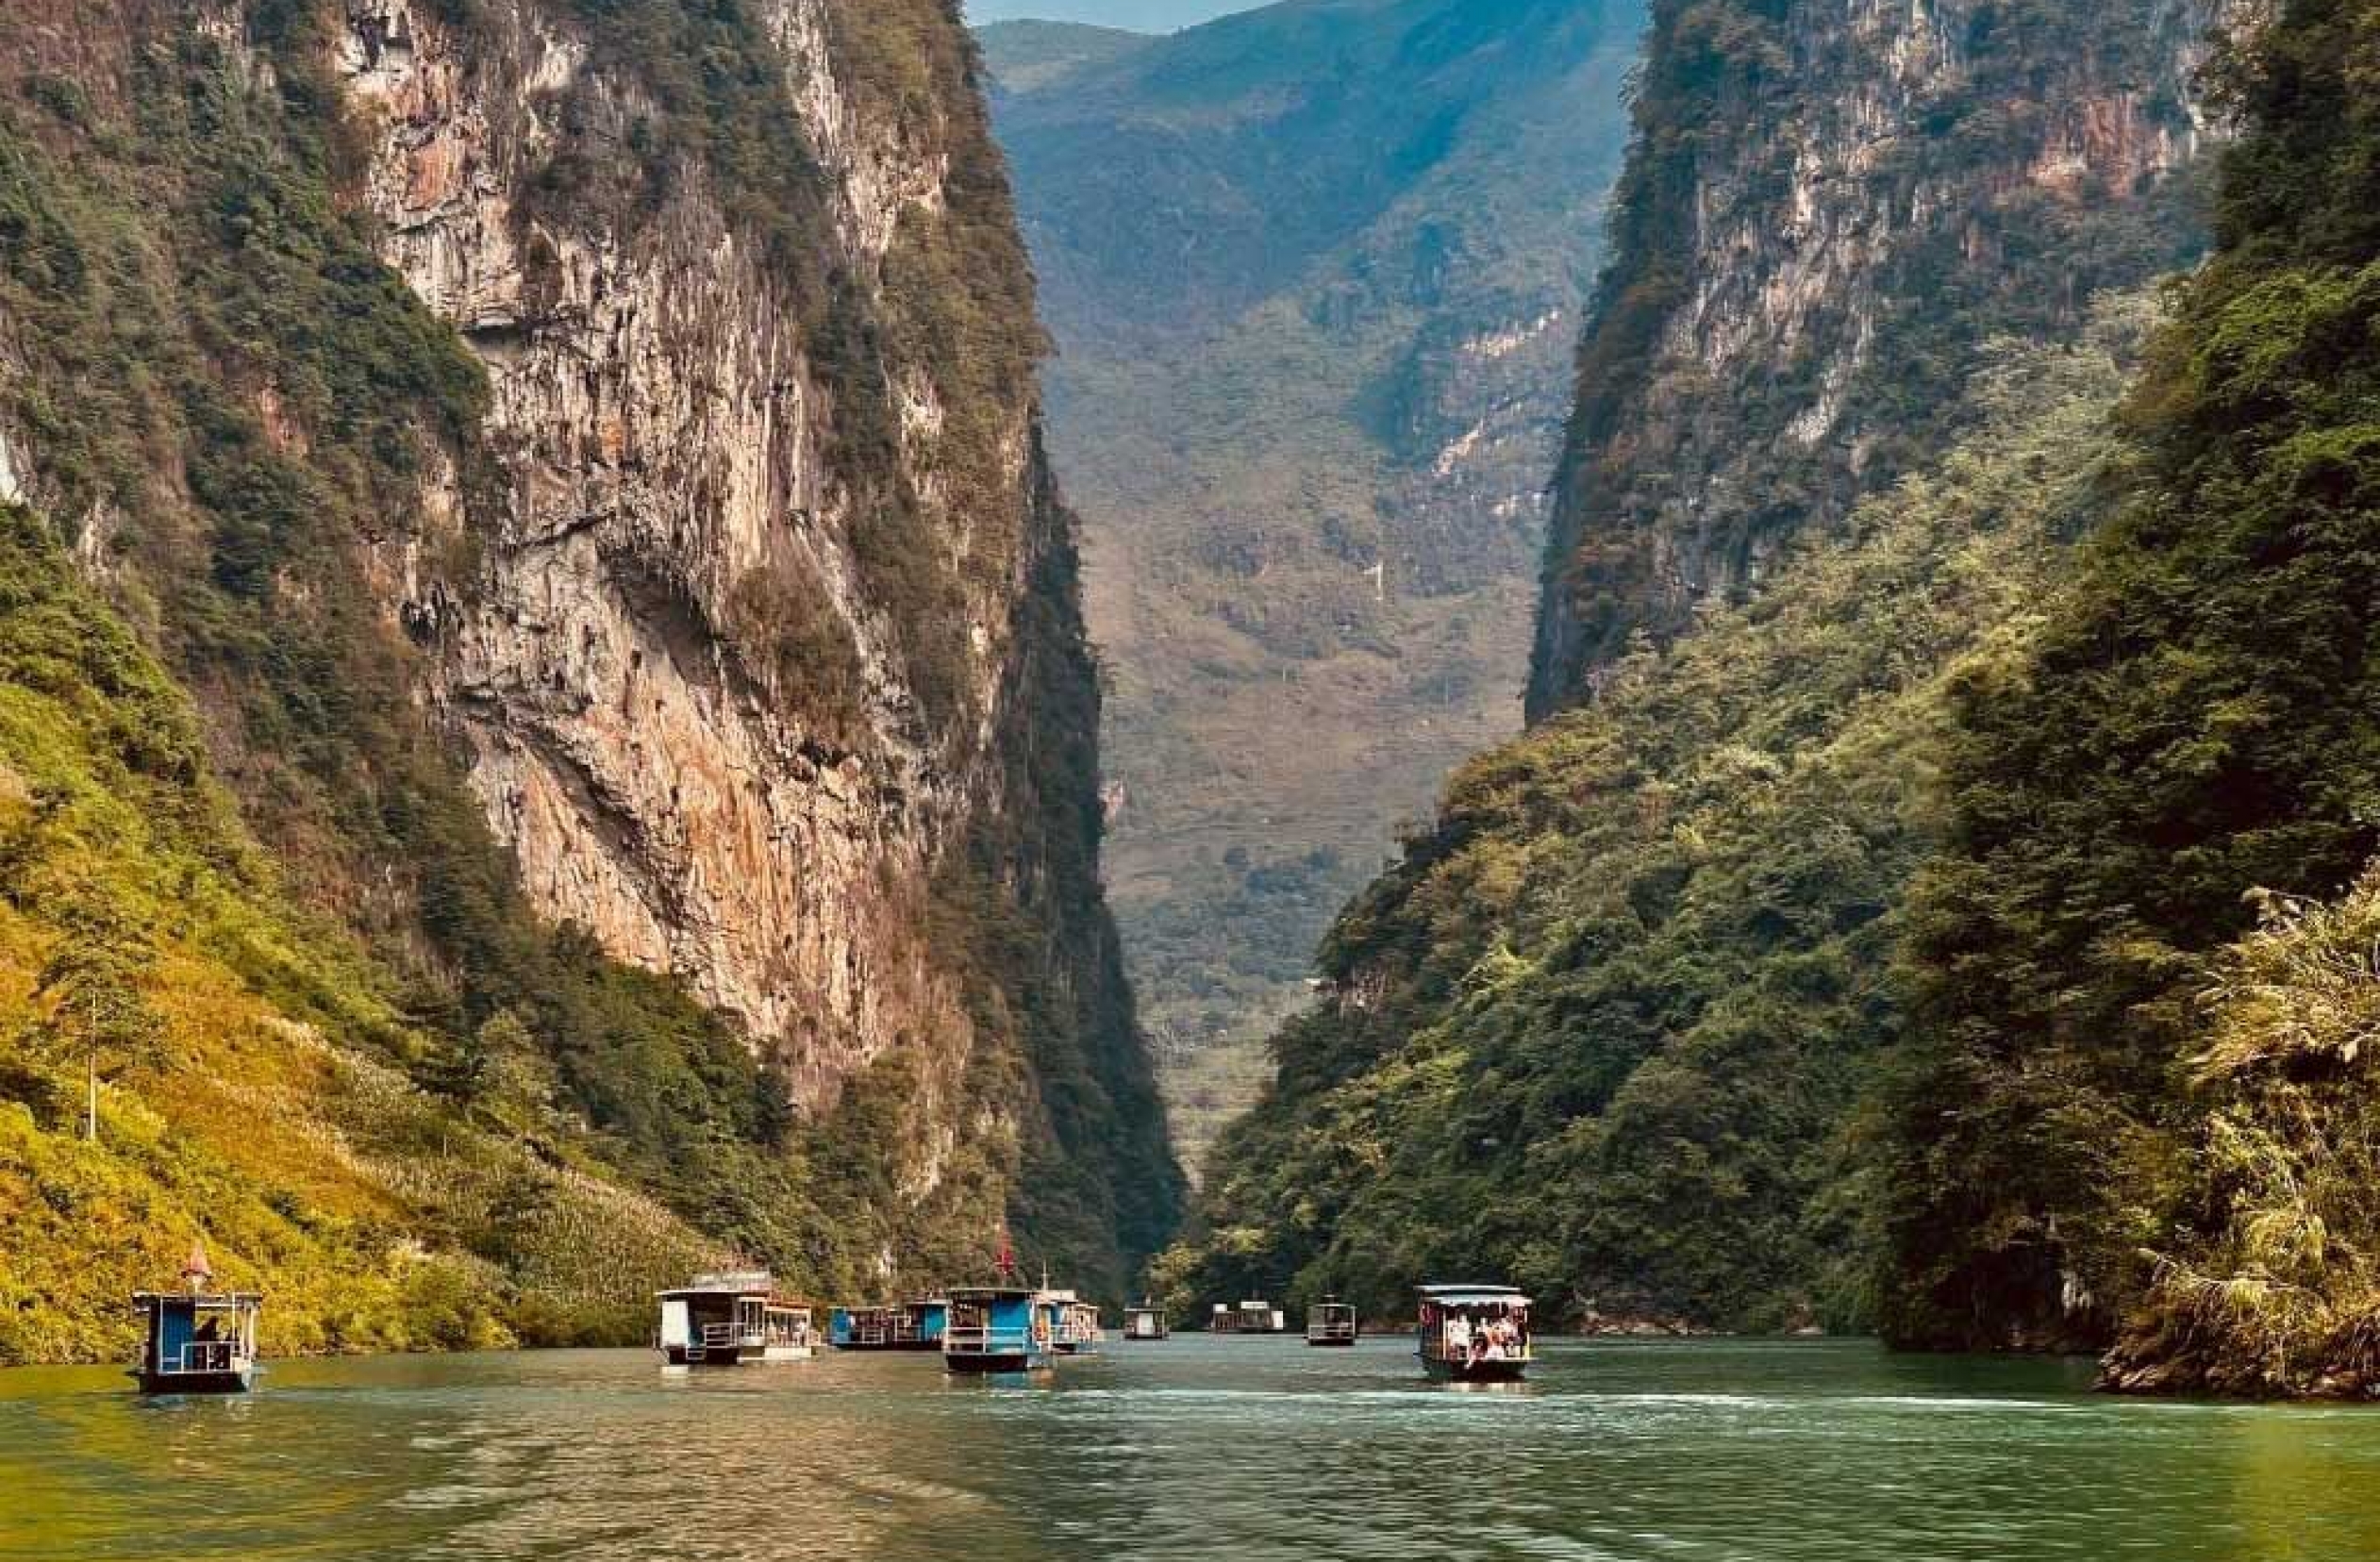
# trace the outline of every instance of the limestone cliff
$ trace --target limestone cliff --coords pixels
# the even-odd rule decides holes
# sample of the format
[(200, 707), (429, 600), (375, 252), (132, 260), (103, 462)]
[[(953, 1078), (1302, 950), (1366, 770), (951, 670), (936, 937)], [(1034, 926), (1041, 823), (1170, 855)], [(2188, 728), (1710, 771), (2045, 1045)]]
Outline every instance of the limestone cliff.
[(1638, 113), (1638, 143), (1619, 201), (1610, 267), (1581, 352), (1579, 395), (1558, 483), (1528, 700), (1539, 718), (1574, 700), (1639, 629), (1666, 639), (1704, 604), (1745, 595), (1779, 545), (1908, 471), (1956, 432), (1944, 422), (1991, 336), (2071, 333), (2098, 291), (2129, 288), (2186, 263), (2202, 241), (2186, 174), (2207, 131), (2195, 78), (2213, 15), (2208, 0), (2126, 0), (2108, 6), (2004, 4), (1999, 0), (1673, 0), (1656, 8)]
[[(929, 955), (922, 912), (931, 862), (990, 795), (978, 772), (994, 736), (982, 719), (1010, 638), (1021, 575), (1064, 528), (1059, 516), (1032, 512), (1032, 399), (1022, 383), (999, 407), (998, 468), (983, 491), (960, 495), (926, 475), (944, 426), (943, 388), (924, 364), (886, 364), (902, 400), (900, 448), (931, 533), (960, 571), (948, 607), (963, 623), (965, 719), (934, 722), (904, 660), (897, 620), (870, 596), (850, 540), (854, 507), (868, 496), (832, 468), (835, 401), (790, 285), (700, 176), (676, 182), (653, 213), (536, 210), (536, 183), (569, 137), (608, 133), (561, 123), (573, 108), (621, 129), (654, 111), (635, 81), (591, 74), (589, 42), (532, 3), (487, 9), (467, 36), (400, 0), (358, 0), (341, 54), (351, 89), (378, 123), (366, 188), (391, 263), (487, 363), (492, 397), (485, 429), (503, 484), (470, 575), (447, 581), (422, 565), (468, 523), (458, 478), (443, 473), (424, 498), (431, 525), (379, 552), (393, 605), (434, 654), (434, 701), (468, 742), (471, 784), (547, 914), (584, 924), (620, 957), (689, 973), (700, 992), (784, 1050), (801, 1095), (812, 1100), (913, 1032), (960, 1029), (956, 982)], [(831, 253), (815, 258), (872, 304), (880, 298), (886, 255), (902, 224), (943, 219), (946, 125), (867, 120), (836, 72), (819, 4), (785, 4), (768, 18), (826, 181)], [(778, 668), (771, 637), (807, 626), (853, 687), (829, 691), (851, 710), (804, 708), (782, 685), (816, 667)]]
[[(540, 1003), (519, 959), (488, 957), (522, 914), (683, 987), (760, 1061), (769, 1092), (815, 1130), (799, 1154), (864, 1219), (864, 1267), (878, 1283), (986, 1250), (1004, 1217), (1111, 1289), (1170, 1222), (1177, 1186), (1097, 879), (1096, 689), (1076, 607), (1073, 530), (1040, 451), (1033, 291), (958, 19), (940, 0), (772, 0), (720, 8), (659, 0), (346, 0), (161, 8), (129, 0), (114, 8), (40, 7), (18, 20), (30, 102), (53, 80), (136, 121), (170, 102), (254, 132), (262, 197), (212, 165), (174, 186), (199, 220), (155, 241), (182, 262), (165, 299), (193, 324), (191, 375), (229, 391), (151, 440), (243, 451), (239, 481), (133, 483), (164, 521), (125, 527), (37, 418), (0, 411), (8, 476), (63, 520), (202, 697), (225, 767), (301, 882), (458, 1003), (462, 1026)], [(541, 1040), (590, 1080), (585, 1108), (607, 1132), (674, 1119), (669, 1067), (641, 1061), (634, 1099), (611, 1086), (644, 1040), (590, 1041), (557, 1010)], [(308, 653), (277, 656), (268, 703), (249, 665), (225, 665), (219, 600), (181, 601), (168, 533), (262, 638), (307, 631)], [(236, 572), (224, 564), (254, 466), (304, 495)], [(247, 295), (242, 245), (335, 291), (324, 309)], [(42, 132), (62, 166), (120, 149), (65, 115)], [(323, 342), (359, 322), (362, 347), (409, 354), (405, 365), (335, 360)], [(280, 752), (291, 709), (316, 712), (334, 739)], [(467, 865), (482, 831), (505, 853), (502, 871)], [(450, 789), (479, 820), (441, 812)]]

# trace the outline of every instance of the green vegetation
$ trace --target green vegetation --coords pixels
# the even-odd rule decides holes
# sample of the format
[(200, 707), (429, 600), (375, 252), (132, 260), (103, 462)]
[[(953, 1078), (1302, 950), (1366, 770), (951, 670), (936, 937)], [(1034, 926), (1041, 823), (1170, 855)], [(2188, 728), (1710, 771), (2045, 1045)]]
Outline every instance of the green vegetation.
[(1938, 835), (1926, 781), (1943, 732), (1947, 690), (1996, 660), (2060, 569), (2067, 539), (2090, 521), (2122, 451), (2106, 419), (2146, 324), (2145, 305), (2110, 305), (2073, 347), (1996, 345), (1960, 416), (1972, 433), (1950, 457), (1856, 508), (1839, 535), (1807, 540), (1755, 604), (1714, 614), (1669, 650), (1642, 647), (1612, 670), (1604, 696), (1458, 773), (1436, 824), (1340, 921), (1323, 951), (1333, 997), (1275, 1041), (1281, 1077), (1254, 1114), (1221, 1141), (1202, 1208), (1206, 1228), (1160, 1267), (1177, 1294), (1344, 1294), (1375, 1310), (1400, 1308), (1421, 1274), (1498, 1273), (1538, 1289), (1560, 1317), (1742, 1328), (1856, 1324), (1868, 1312), (1855, 1116), (1903, 1022), (1893, 965), (1907, 883)]
[(1636, 0), (1547, 6), (1529, 0), (1400, 0), (1376, 6), (1267, 6), (1173, 38), (1138, 38), (1015, 23), (984, 30), (998, 119), (1061, 353), (1050, 366), (1053, 448), (1090, 535), (1092, 619), (1113, 676), (1107, 767), (1123, 796), (1110, 848), (1111, 887), (1186, 1159), (1199, 1160), (1216, 1123), (1252, 1100), (1263, 1036), (1308, 998), (1309, 950), (1391, 846), (1395, 822), (1424, 810), (1453, 764), (1513, 732), (1544, 477), (1568, 404), (1569, 348), (1598, 257), (1602, 203), (1625, 141), (1622, 86), (1643, 13)]
[[(107, 43), (125, 52), (70, 81), (14, 71), (43, 55), (41, 18), (0, 21), (0, 308), (10, 326), (4, 421), (58, 525), (10, 511), (3, 635), (24, 639), (0, 688), (17, 713), (0, 772), (10, 864), (0, 990), (0, 1215), (8, 1225), (0, 1358), (84, 1356), (122, 1348), (121, 1292), (163, 1278), (202, 1230), (226, 1279), (274, 1292), (272, 1349), (344, 1349), (640, 1336), (652, 1285), (731, 1251), (823, 1292), (877, 1288), (887, 1255), (905, 1277), (959, 1273), (987, 1255), (991, 1214), (1008, 1206), (1026, 1239), (1110, 1293), (1172, 1227), (1180, 1192), (1096, 883), (1096, 682), (1081, 642), (1065, 513), (1015, 482), (1040, 336), (964, 35), (938, 0), (840, 9), (837, 41), (871, 107), (952, 152), (947, 224), (904, 227), (881, 277), (839, 274), (774, 50), (745, 6), (570, 0), (657, 108), (607, 139), (602, 94), (567, 107), (547, 197), (588, 178), (626, 231), (703, 178), (767, 254), (838, 394), (837, 457), (855, 495), (864, 580), (907, 654), (936, 738), (973, 742), (961, 604), (1007, 606), (1019, 557), (1034, 566), (995, 729), (1009, 806), (988, 810), (976, 863), (953, 863), (949, 948), (972, 949), (984, 1065), (967, 1123), (1019, 1119), (1021, 1139), (955, 1146), (937, 1203), (914, 1211), (891, 1186), (900, 1070), (856, 1082), (834, 1111), (799, 1122), (744, 1036), (671, 980), (610, 961), (583, 930), (541, 924), (416, 697), (425, 669), (384, 600), (390, 559), (416, 544), (447, 592), (472, 590), (474, 545), (504, 496), (476, 434), (488, 391), (474, 356), (375, 257), (376, 235), (344, 188), (361, 154), (325, 54), (335, 8), (285, 0), (251, 8), (256, 70), (177, 15), (142, 15)], [(799, 661), (788, 696), (847, 712), (850, 647), (821, 634), (816, 603), (760, 580), (725, 628), (758, 667)], [(924, 375), (945, 403), (930, 509), (894, 449), (890, 387)], [(470, 506), (460, 540), (417, 533), (423, 474), (453, 467)], [(81, 1072), (93, 1052), (108, 1082), (96, 1147), (74, 1139)], [(634, 168), (578, 168), (596, 146)]]
[[(2282, 1184), (2335, 1149), (2348, 1170), (2360, 1076), (2325, 1005), (2340, 994), (2305, 972), (2281, 972), (2263, 999), (2239, 985), (2279, 960), (2318, 959), (2359, 909), (2289, 918), (2225, 956), (2255, 922), (2254, 890), (2322, 901), (2347, 890), (2380, 846), (2374, 572), (2380, 543), (2380, 108), (2370, 91), (2380, 14), (2370, 0), (2294, 0), (2226, 58), (2221, 78), (2244, 132), (2223, 159), (2217, 257), (2188, 287), (2127, 413), (2150, 468), (2138, 493), (2082, 553), (2077, 580), (2025, 648), (1961, 689), (1948, 769), (1950, 845), (1927, 876), (1913, 921), (1921, 1039), (1894, 1110), (1889, 1325), (1900, 1338), (1930, 1343), (2101, 1342), (2127, 1325), (2132, 1371), (2172, 1354), (2172, 1382), (2264, 1388), (2298, 1386), (2325, 1360), (2318, 1319), (2350, 1315), (2369, 1212), (2330, 1206), (2324, 1179)], [(2308, 1264), (2334, 1274), (2287, 1318), (2257, 1287), (2299, 1284)], [(2290, 1221), (2333, 1233), (2337, 1248), (2285, 1255)], [(2218, 1000), (2211, 1017), (2199, 1006), (2213, 959)]]
[(2368, 872), (2337, 906), (2262, 896), (2262, 926), (2215, 961), (2215, 984), (2204, 999), (2208, 1049), (2191, 1060), (2192, 1104), (2205, 1110), (2190, 1148), (2192, 1183), (2188, 1221), (2160, 1245), (2147, 1297), (2109, 1360), (2106, 1377), (2118, 1388), (2273, 1395), (2362, 1395), (2380, 1388), (2380, 1092), (2373, 1076), (2380, 1064), (2380, 874)]
[[(8, 1236), (0, 1275), (0, 1363), (128, 1355), (133, 1323), (121, 1303), (133, 1288), (169, 1283), (194, 1235), (207, 1238), (225, 1282), (269, 1291), (266, 1347), (276, 1353), (636, 1338), (650, 1287), (719, 1251), (658, 1207), (618, 1190), (586, 1134), (530, 1085), (474, 1090), (486, 1106), (467, 1109), (408, 1080), (444, 1047), (394, 1006), (388, 981), (343, 933), (291, 906), (210, 772), (194, 713), (159, 667), (72, 572), (50, 531), (27, 511), (0, 507), (0, 1213)], [(86, 1050), (98, 1043), (103, 1080), (96, 1141), (81, 1138)], [(503, 1067), (538, 1080), (546, 1066), (517, 1042)]]

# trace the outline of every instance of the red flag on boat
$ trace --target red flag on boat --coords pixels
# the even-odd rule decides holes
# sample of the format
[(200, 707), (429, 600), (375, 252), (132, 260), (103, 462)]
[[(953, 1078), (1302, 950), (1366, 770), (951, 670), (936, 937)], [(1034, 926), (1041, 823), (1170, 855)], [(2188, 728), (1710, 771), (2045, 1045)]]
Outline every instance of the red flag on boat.
[(1013, 1273), (1016, 1267), (1016, 1257), (1007, 1235), (1004, 1229), (997, 1259), (997, 1267), (1004, 1279)]
[(203, 1239), (194, 1239), (193, 1245), (182, 1270), (183, 1278), (191, 1282), (194, 1290), (200, 1282), (211, 1281), (213, 1277), (211, 1267), (203, 1245)]

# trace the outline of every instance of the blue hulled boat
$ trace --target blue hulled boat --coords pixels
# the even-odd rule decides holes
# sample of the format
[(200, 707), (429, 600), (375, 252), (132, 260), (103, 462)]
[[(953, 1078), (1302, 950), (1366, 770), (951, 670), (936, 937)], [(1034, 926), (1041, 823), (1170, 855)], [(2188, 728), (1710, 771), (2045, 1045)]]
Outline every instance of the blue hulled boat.
[(945, 1368), (957, 1373), (1002, 1373), (1033, 1371), (1049, 1366), (1053, 1360), (1055, 1330), (1051, 1306), (1041, 1291), (1023, 1286), (1002, 1286), (954, 1288), (951, 1293), (942, 1346)]
[(130, 1371), (143, 1393), (244, 1393), (253, 1388), (257, 1372), (257, 1335), (262, 1297), (249, 1292), (214, 1293), (206, 1288), (213, 1276), (202, 1245), (195, 1245), (182, 1273), (186, 1290), (172, 1293), (136, 1292), (132, 1305), (144, 1319), (144, 1340), (141, 1361)]

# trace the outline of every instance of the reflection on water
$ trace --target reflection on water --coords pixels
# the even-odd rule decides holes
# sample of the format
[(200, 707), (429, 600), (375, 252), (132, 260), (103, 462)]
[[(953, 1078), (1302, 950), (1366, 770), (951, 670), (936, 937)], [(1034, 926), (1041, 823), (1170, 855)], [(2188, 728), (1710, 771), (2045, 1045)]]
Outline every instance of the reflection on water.
[(278, 1364), (251, 1400), (141, 1402), (109, 1371), (0, 1372), (0, 1558), (64, 1562), (140, 1558), (476, 1559), (974, 1562), (1183, 1558), (1710, 1559), (1714, 1562), (2024, 1562), (2055, 1558), (2218, 1562), (2380, 1558), (2380, 1413), (2095, 1400), (2075, 1366), (1889, 1357), (1865, 1344), (1737, 1343), (1554, 1345), (1528, 1385), (1462, 1388), (1423, 1384), (1403, 1340), (1324, 1353), (1292, 1338), (1177, 1338), (995, 1383), (944, 1377), (934, 1356), (832, 1356), (811, 1363), (674, 1375), (639, 1352)]

